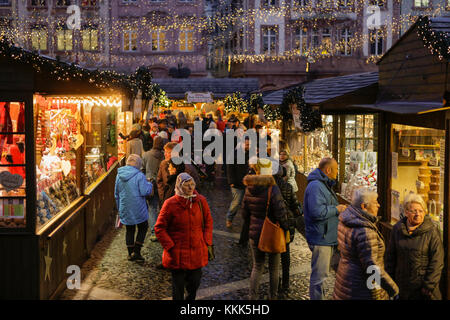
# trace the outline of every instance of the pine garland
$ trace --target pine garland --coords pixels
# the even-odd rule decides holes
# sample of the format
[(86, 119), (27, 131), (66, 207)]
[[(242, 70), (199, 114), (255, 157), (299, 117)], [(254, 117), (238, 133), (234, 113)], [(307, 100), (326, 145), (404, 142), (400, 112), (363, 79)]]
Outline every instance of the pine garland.
[(432, 54), (437, 54), (440, 60), (450, 60), (450, 37), (445, 33), (440, 31), (436, 31), (432, 30), (430, 18), (426, 16), (422, 16), (417, 19), (418, 35), (423, 41), (425, 46), (430, 50)]
[(231, 95), (226, 96), (225, 101), (224, 99), (225, 110), (227, 113), (234, 112), (254, 114), (258, 114), (258, 109), (262, 109), (264, 113), (264, 117), (269, 121), (279, 120), (282, 118), (280, 113), (277, 109), (273, 109), (271, 106), (264, 104), (264, 101), (262, 97), (262, 94), (258, 93), (251, 94), (249, 98), (247, 99), (242, 98), (241, 92), (236, 92)]

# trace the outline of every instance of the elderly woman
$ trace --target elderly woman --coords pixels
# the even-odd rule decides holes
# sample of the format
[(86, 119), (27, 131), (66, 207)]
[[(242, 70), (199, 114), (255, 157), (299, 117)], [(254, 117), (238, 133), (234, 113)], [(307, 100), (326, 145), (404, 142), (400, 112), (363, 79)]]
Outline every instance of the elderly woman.
[[(126, 226), (126, 243), (128, 250), (128, 260), (132, 260), (145, 261), (140, 252), (143, 245), (148, 228), (148, 221), (149, 217), (146, 199), (147, 196), (151, 194), (152, 188), (152, 184), (148, 182), (145, 176), (140, 170), (142, 166), (142, 160), (137, 154), (131, 154), (127, 159), (126, 166), (119, 168), (116, 178), (115, 189), (115, 198), (121, 223)], [(138, 231), (137, 236), (135, 241), (135, 231), (137, 225)]]
[(405, 217), (396, 224), (392, 231), (386, 258), (386, 270), (398, 284), (400, 289), (400, 300), (420, 300), (424, 299), (441, 300), (441, 295), (439, 285), (441, 274), (444, 264), (444, 253), (443, 246), (438, 228), (433, 222), (429, 215), (426, 214), (426, 206), (420, 195), (414, 194), (410, 194), (405, 199), (404, 203), (405, 213)]
[(187, 173), (182, 173), (177, 176), (176, 182), (175, 195), (164, 202), (155, 226), (155, 232), (158, 239), (164, 250), (162, 260), (164, 268), (172, 270), (172, 286), (173, 300), (184, 300), (184, 291), (186, 287), (188, 294), (185, 300), (194, 300), (200, 283), (202, 272), (201, 268), (208, 264), (208, 245), (212, 245), (212, 238), (213, 222), (207, 200), (195, 190), (195, 183), (193, 178)]
[[(377, 199), (378, 196), (376, 192), (371, 191), (366, 188), (356, 189), (353, 198), (352, 205), (348, 207), (339, 217), (338, 234), (338, 245), (341, 257), (337, 271), (333, 297), (336, 300), (386, 300), (390, 297), (396, 297), (399, 291), (398, 287), (389, 275), (384, 269), (384, 259), (385, 247), (383, 238), (376, 225), (379, 206)], [(372, 282), (370, 278), (372, 275), (375, 280), (379, 279), (380, 283)]]

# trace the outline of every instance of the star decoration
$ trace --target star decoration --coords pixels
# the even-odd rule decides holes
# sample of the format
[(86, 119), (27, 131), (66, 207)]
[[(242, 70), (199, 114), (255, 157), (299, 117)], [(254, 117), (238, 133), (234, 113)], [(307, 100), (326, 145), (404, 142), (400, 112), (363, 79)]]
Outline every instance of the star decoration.
[(63, 255), (67, 255), (67, 245), (66, 238), (64, 238), (63, 245)]
[(53, 260), (50, 256), (49, 249), (49, 245), (48, 247), (47, 254), (44, 258), (45, 262), (45, 280), (50, 280), (51, 278), (50, 270), (52, 261)]

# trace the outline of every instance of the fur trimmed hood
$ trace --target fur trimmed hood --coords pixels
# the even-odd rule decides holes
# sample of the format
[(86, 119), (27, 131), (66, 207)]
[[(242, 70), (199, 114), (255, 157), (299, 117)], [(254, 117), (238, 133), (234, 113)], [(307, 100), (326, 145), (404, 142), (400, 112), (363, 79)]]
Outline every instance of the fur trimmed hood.
[(270, 175), (246, 175), (243, 180), (243, 184), (248, 187), (254, 187), (258, 186), (263, 187), (273, 186), (277, 184), (276, 183), (274, 177)]

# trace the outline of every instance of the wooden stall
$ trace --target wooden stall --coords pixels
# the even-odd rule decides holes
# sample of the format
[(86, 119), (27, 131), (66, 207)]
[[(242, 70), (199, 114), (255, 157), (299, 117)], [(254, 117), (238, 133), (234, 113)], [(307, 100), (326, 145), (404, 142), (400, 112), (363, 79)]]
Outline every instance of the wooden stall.
[(48, 299), (56, 296), (65, 289), (69, 266), (80, 266), (85, 261), (95, 243), (115, 217), (115, 203), (105, 199), (113, 197), (115, 178), (120, 159), (118, 152), (118, 131), (115, 125), (117, 115), (130, 94), (127, 88), (107, 77), (103, 78), (100, 74), (44, 57), (1, 42), (0, 51), (0, 145), (2, 149), (0, 161), (0, 299)]

